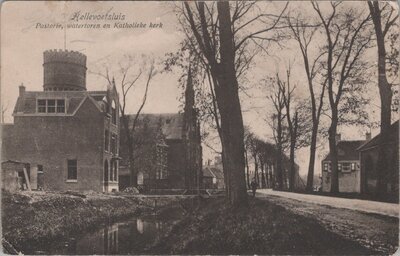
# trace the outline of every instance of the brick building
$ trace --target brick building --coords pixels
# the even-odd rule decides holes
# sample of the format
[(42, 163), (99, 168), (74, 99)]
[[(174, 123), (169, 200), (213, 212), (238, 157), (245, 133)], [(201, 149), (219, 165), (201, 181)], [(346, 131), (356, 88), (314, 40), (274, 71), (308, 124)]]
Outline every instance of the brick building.
[[(359, 193), (361, 184), (360, 183), (360, 164), (359, 155), (356, 149), (369, 139), (370, 134), (366, 134), (366, 140), (341, 140), (340, 134), (336, 135), (336, 140), (338, 152), (338, 166), (339, 188), (339, 192), (350, 193)], [(330, 152), (322, 161), (322, 192), (331, 192), (331, 176), (332, 170), (331, 157)]]
[(374, 195), (378, 191), (376, 190), (377, 184), (377, 178), (380, 171), (385, 185), (386, 183), (386, 192), (388, 196), (394, 198), (398, 201), (399, 191), (399, 120), (398, 120), (392, 124), (389, 131), (390, 142), (384, 147), (387, 147), (389, 154), (384, 156), (389, 165), (387, 170), (381, 169), (378, 163), (379, 149), (381, 138), (381, 134), (377, 135), (370, 140), (360, 146), (357, 150), (359, 153), (361, 165), (361, 193), (370, 194)]
[[(197, 119), (197, 112), (194, 106), (194, 92), (190, 72), (189, 73), (185, 94), (185, 102), (184, 113), (160, 114), (140, 114), (137, 125), (133, 134), (134, 161), (133, 168), (135, 175), (134, 179), (138, 185), (147, 189), (187, 189), (192, 190), (201, 187), (202, 152), (199, 123)], [(121, 126), (121, 149), (120, 190), (124, 189), (130, 185), (130, 175), (129, 158), (125, 130)], [(135, 115), (129, 117), (129, 125), (132, 126)]]
[(14, 124), (2, 125), (2, 161), (12, 160), (28, 163), (38, 171), (38, 183), (44, 190), (80, 190), (107, 191), (118, 190), (119, 118), (119, 101), (117, 92), (115, 87), (102, 91), (86, 91), (86, 56), (78, 52), (63, 50), (50, 50), (44, 52), (44, 78), (43, 91), (27, 91), (22, 84), (19, 88), (19, 95), (13, 112)]

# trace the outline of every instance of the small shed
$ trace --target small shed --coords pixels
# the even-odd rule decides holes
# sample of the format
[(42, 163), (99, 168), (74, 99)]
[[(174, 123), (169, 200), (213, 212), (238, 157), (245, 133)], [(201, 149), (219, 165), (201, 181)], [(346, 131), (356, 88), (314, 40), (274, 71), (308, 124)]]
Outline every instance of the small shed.
[[(17, 161), (7, 160), (9, 161), (2, 162), (1, 166), (2, 168), (2, 181), (1, 188), (9, 191), (26, 190), (31, 190), (31, 181), (35, 181), (37, 180), (37, 172), (31, 173), (30, 164)], [(38, 185), (34, 182), (34, 189)], [(36, 176), (34, 177), (31, 176)]]

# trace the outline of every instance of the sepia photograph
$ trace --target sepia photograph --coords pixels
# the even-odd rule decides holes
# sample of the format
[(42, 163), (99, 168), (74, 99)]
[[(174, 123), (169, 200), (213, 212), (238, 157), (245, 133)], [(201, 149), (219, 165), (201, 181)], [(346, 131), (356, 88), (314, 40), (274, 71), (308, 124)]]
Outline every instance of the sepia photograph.
[(1, 222), (1, 255), (397, 255), (399, 244), (399, 78), (400, 25), (398, 1), (216, 1), (5, 1), (1, 3), (0, 30), (0, 72)]

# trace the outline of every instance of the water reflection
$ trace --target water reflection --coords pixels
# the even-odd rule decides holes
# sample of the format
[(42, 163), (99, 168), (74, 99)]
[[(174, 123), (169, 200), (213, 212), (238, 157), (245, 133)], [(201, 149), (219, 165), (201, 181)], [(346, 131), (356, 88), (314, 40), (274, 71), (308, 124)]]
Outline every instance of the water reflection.
[(128, 254), (134, 254), (143, 253), (146, 246), (150, 245), (164, 232), (166, 227), (174, 223), (153, 219), (148, 219), (136, 218), (124, 222), (112, 224), (95, 231), (90, 232), (74, 238), (70, 238), (66, 241), (54, 243), (55, 242), (38, 245), (38, 247), (25, 250), (24, 253), (29, 254), (42, 254), (40, 253), (51, 254), (90, 255), (97, 254), (103, 255)]

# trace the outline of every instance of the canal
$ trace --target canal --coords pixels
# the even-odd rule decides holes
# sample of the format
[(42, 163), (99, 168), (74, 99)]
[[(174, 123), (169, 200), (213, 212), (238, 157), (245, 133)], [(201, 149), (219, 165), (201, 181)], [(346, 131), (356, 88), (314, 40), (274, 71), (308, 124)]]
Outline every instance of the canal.
[(145, 249), (153, 244), (155, 240), (165, 232), (167, 228), (174, 224), (177, 220), (161, 220), (153, 215), (148, 217), (132, 218), (125, 221), (106, 225), (96, 230), (92, 230), (83, 234), (66, 238), (49, 241), (41, 243), (31, 244), (24, 246), (23, 251), (24, 254), (34, 254), (57, 255), (63, 254), (74, 255), (96, 255), (135, 254), (143, 254)]

